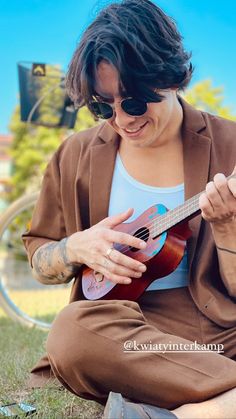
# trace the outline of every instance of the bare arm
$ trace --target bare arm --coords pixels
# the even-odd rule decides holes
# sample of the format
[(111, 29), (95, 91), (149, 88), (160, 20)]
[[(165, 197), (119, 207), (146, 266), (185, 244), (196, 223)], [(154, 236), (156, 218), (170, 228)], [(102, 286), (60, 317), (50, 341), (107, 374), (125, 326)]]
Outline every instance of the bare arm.
[[(140, 278), (142, 274), (146, 269), (145, 265), (124, 254), (112, 247), (114, 243), (124, 244), (124, 248), (128, 246), (134, 247), (142, 249), (146, 247), (146, 243), (138, 238), (126, 233), (113, 230), (113, 228), (128, 219), (133, 213), (133, 209), (130, 209), (120, 214), (108, 217), (92, 227), (83, 231), (77, 232), (68, 237), (56, 242), (52, 241), (43, 245), (36, 250), (32, 258), (33, 272), (35, 277), (41, 282), (45, 284), (56, 284), (68, 282), (75, 276), (82, 264), (87, 266), (96, 271), (101, 273), (106, 276), (115, 283), (129, 284), (132, 280), (131, 278)], [(112, 248), (112, 255), (107, 259), (107, 251)]]
[(77, 273), (79, 265), (74, 264), (70, 263), (67, 252), (66, 243), (67, 245), (68, 238), (65, 238), (60, 241), (50, 242), (45, 244), (38, 248), (34, 254), (32, 259), (33, 271), (34, 276), (42, 283), (47, 284), (57, 284), (69, 282), (75, 275)]

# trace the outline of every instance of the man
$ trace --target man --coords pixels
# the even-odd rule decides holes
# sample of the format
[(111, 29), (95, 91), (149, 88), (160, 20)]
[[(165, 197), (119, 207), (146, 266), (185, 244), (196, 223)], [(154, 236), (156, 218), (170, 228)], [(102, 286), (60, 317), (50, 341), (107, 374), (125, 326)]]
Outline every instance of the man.
[[(47, 351), (50, 366), (57, 379), (69, 390), (82, 397), (96, 400), (106, 405), (104, 418), (146, 418), (150, 417), (207, 418), (236, 417), (236, 306), (236, 184), (235, 177), (226, 178), (235, 172), (235, 123), (193, 109), (177, 93), (188, 85), (193, 69), (173, 21), (149, 0), (127, 0), (105, 8), (85, 32), (70, 65), (67, 81), (68, 93), (78, 105), (86, 104), (96, 117), (106, 119), (101, 125), (71, 137), (65, 141), (53, 157), (47, 169), (30, 231), (24, 237), (33, 269), (38, 280), (46, 284), (63, 283), (76, 276), (71, 295), (71, 303), (57, 317), (48, 336)], [(147, 246), (145, 240), (114, 229), (120, 224), (132, 220), (154, 204), (163, 203), (170, 209), (181, 205), (183, 201), (203, 191), (199, 200), (201, 215), (188, 222), (192, 232), (182, 262), (172, 274), (154, 281), (137, 301), (121, 300), (84, 300), (80, 286), (83, 264), (117, 284), (129, 284), (134, 281), (141, 281), (146, 268), (144, 264), (117, 250), (115, 244), (141, 249)], [(211, 351), (206, 353), (186, 351), (194, 343), (224, 347), (224, 354)], [(184, 351), (145, 351), (143, 344), (147, 343), (155, 345), (176, 345)], [(46, 358), (33, 371), (35, 377), (45, 377), (48, 366)], [(135, 350), (125, 354), (127, 343)]]

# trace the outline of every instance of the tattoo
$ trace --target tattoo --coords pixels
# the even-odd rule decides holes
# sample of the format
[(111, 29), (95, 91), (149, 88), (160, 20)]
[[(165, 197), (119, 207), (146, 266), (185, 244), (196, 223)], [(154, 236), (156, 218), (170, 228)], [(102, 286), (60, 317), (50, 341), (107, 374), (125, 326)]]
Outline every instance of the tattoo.
[(46, 260), (47, 258), (47, 263), (48, 267), (52, 267), (52, 266), (54, 251), (58, 245), (58, 243), (52, 243), (48, 244), (46, 252), (44, 252), (45, 254)]
[(78, 270), (78, 266), (70, 264), (67, 254), (66, 249), (66, 245), (68, 238), (65, 238), (58, 242), (50, 242), (43, 246), (38, 249), (35, 253), (33, 257), (33, 268), (34, 270), (40, 278), (47, 281), (48, 280), (52, 283), (56, 281), (56, 283), (61, 282), (66, 282), (74, 277)]
[(43, 272), (41, 264), (42, 260), (42, 251), (39, 250), (39, 251), (35, 253), (34, 258), (34, 259), (36, 263), (34, 263), (34, 268), (38, 274), (42, 274)]
[(228, 252), (229, 253), (236, 254), (236, 251), (230, 249), (224, 248), (217, 246), (216, 247), (216, 248), (222, 251)]
[(59, 250), (60, 248), (62, 258), (65, 265), (68, 265), (69, 263), (69, 262), (66, 252), (66, 245), (68, 238), (67, 236), (66, 238), (62, 239), (59, 243)]

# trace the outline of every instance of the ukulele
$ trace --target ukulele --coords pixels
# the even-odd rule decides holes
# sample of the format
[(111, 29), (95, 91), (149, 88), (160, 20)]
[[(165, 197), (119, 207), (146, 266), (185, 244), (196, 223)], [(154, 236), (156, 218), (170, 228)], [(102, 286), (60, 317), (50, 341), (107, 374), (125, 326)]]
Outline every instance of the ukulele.
[[(201, 211), (199, 207), (199, 199), (201, 192), (186, 201), (175, 209), (169, 210), (162, 204), (158, 204), (151, 207), (144, 212), (134, 221), (120, 224), (115, 227), (114, 230), (127, 233), (146, 241), (147, 245), (145, 249), (141, 250), (136, 248), (119, 244), (114, 244), (114, 248), (124, 254), (145, 264), (147, 269), (139, 279), (134, 278), (131, 284), (115, 284), (102, 274), (91, 269), (85, 266), (82, 273), (81, 288), (84, 298), (89, 300), (106, 299), (116, 299), (137, 300), (154, 280), (168, 275), (175, 270), (183, 258), (186, 245), (186, 240), (192, 235), (187, 222), (192, 218), (198, 215)], [(231, 175), (226, 179), (236, 178), (236, 175)]]

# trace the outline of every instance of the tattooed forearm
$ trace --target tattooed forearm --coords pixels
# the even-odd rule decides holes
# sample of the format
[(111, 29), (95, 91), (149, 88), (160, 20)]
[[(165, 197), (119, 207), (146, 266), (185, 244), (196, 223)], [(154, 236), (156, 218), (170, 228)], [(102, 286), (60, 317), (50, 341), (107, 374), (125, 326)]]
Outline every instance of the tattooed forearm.
[(33, 267), (33, 271), (38, 280), (41, 282), (49, 284), (56, 284), (60, 283), (67, 282), (74, 277), (78, 270), (78, 266), (71, 264), (67, 256), (66, 247), (67, 237), (58, 242), (51, 242), (47, 243), (39, 248), (35, 253), (32, 260)]
[(65, 265), (69, 265), (69, 261), (67, 256), (66, 247), (66, 243), (68, 239), (68, 237), (67, 237), (63, 239), (59, 242), (59, 248), (61, 252), (62, 259)]

